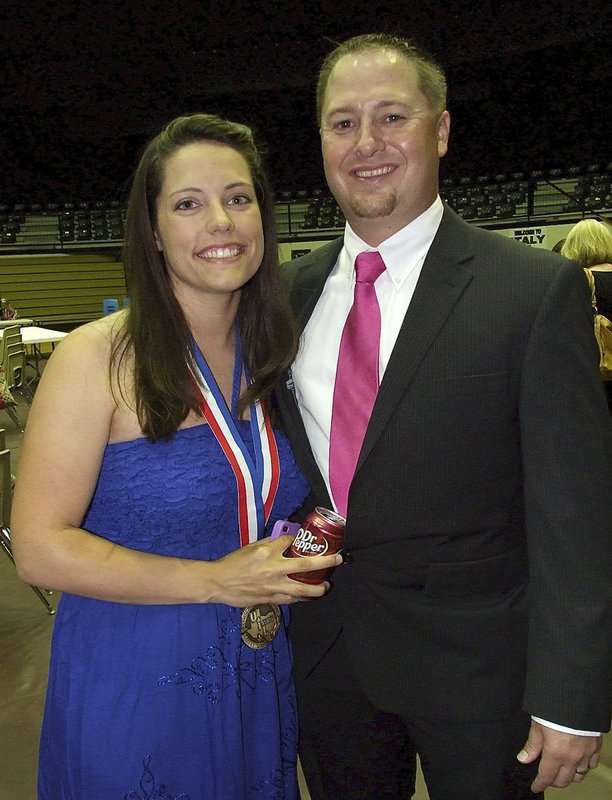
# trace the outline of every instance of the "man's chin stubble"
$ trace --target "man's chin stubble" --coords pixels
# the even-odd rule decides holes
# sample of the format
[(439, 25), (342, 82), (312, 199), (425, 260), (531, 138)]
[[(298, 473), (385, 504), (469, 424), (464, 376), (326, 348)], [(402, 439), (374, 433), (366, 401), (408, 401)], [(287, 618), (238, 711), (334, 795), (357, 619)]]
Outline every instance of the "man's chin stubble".
[(359, 198), (355, 198), (352, 203), (352, 209), (355, 215), (361, 218), (370, 219), (389, 216), (395, 210), (396, 204), (396, 197), (394, 193), (386, 196), (375, 198), (364, 198), (363, 202)]

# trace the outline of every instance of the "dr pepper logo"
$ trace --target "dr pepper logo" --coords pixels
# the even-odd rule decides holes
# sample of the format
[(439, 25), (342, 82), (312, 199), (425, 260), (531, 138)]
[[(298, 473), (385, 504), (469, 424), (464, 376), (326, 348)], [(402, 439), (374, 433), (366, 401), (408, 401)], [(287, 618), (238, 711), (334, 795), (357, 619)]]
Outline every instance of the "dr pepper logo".
[(307, 556), (316, 555), (324, 555), (328, 549), (328, 543), (326, 539), (318, 541), (317, 537), (310, 531), (306, 529), (300, 528), (292, 544), (292, 549), (299, 555)]

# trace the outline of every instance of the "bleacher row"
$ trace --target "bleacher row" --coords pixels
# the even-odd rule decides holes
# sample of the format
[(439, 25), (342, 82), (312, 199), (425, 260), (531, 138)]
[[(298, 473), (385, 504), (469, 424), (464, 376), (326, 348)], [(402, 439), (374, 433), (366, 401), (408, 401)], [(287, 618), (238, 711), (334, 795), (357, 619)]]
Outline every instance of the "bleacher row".
[(120, 306), (127, 294), (123, 263), (111, 253), (90, 252), (71, 253), (5, 254), (0, 255), (0, 293), (18, 312), (20, 317), (34, 320), (45, 327), (64, 330), (102, 316), (104, 298), (116, 298)]
[[(475, 224), (495, 226), (506, 223), (526, 223), (599, 213), (609, 213), (612, 208), (612, 163), (605, 165), (593, 164), (586, 168), (574, 167), (533, 172), (528, 175), (522, 172), (442, 179), (440, 189), (441, 197), (464, 219)], [(312, 192), (281, 193), (277, 213), (280, 237), (302, 236), (317, 233), (329, 234), (342, 229), (344, 218), (334, 198), (322, 190)]]
[(12, 206), (6, 203), (0, 203), (0, 243), (12, 251), (24, 249), (30, 251), (37, 249), (63, 250), (90, 244), (110, 244), (116, 247), (123, 240), (124, 232), (125, 210), (119, 201), (95, 202), (32, 204), (17, 203)]
[[(612, 163), (539, 171), (442, 179), (440, 189), (442, 198), (466, 220), (482, 226), (532, 222), (608, 212), (612, 211)], [(0, 202), (0, 253), (29, 252), (48, 252), (113, 248), (120, 249), (124, 234), (125, 210), (120, 200), (91, 202), (34, 204)], [(280, 192), (276, 205), (276, 217), (280, 241), (321, 237), (339, 232), (345, 223), (342, 212), (326, 189)]]

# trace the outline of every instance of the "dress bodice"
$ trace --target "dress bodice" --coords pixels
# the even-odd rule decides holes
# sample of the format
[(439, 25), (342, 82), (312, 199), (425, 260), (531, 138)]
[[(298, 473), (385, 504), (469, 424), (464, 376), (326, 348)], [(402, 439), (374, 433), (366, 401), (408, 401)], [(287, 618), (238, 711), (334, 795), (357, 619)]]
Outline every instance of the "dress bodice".
[[(152, 442), (144, 438), (107, 445), (95, 493), (82, 526), (92, 532), (130, 548), (160, 554), (199, 559), (216, 559), (239, 547), (236, 501), (236, 481), (228, 462), (207, 423), (180, 430), (169, 439)], [(275, 520), (288, 515), (302, 502), (308, 491), (307, 483), (297, 468), (287, 441), (283, 433), (275, 432), (281, 465), (281, 479), (266, 530), (260, 536), (267, 534)], [(249, 452), (254, 454), (249, 422), (241, 422), (238, 427)]]

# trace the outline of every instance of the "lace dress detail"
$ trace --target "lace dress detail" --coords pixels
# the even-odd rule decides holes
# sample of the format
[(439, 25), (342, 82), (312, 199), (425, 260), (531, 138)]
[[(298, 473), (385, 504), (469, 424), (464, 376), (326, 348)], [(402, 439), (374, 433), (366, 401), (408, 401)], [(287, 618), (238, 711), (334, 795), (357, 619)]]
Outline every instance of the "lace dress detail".
[[(284, 625), (272, 643), (258, 651), (243, 645), (240, 635), (240, 609), (219, 604), (139, 605), (112, 603), (64, 594), (56, 618), (40, 754), (39, 800), (144, 800), (150, 798), (184, 800), (297, 800), (296, 772), (297, 723), (287, 631), (288, 608), (282, 607)], [(136, 550), (191, 559), (216, 560), (236, 548), (239, 542), (234, 474), (207, 424), (179, 431), (170, 440), (151, 443), (143, 438), (106, 447), (98, 484), (82, 527), (107, 539)], [(285, 436), (276, 432), (282, 475), (266, 533), (277, 519), (289, 516), (305, 498), (308, 488), (295, 463)], [(252, 453), (249, 424), (240, 422), (240, 433)]]

